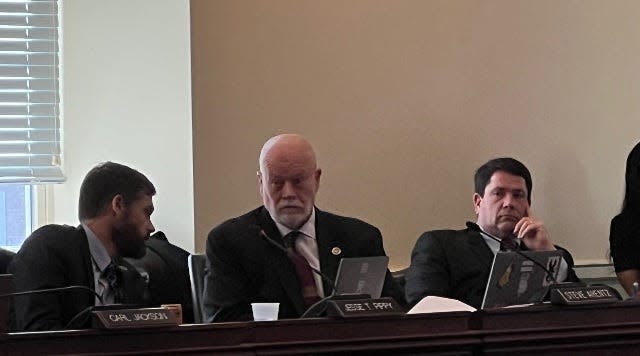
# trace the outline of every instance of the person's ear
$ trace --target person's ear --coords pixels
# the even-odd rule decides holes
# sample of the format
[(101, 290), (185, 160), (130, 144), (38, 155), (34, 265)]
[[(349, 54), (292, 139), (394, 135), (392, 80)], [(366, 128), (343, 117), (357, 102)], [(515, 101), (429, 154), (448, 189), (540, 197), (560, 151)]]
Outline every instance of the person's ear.
[(121, 194), (117, 194), (112, 198), (111, 203), (111, 209), (113, 213), (113, 215), (118, 216), (122, 215), (125, 209), (125, 205), (124, 198)]
[(258, 171), (256, 172), (257, 176), (257, 181), (260, 195), (263, 196), (264, 192), (263, 183), (262, 179), (263, 179), (262, 175), (260, 171)]
[(319, 167), (315, 172), (314, 174), (314, 178), (316, 182), (316, 194), (319, 189), (320, 179), (322, 171)]
[(474, 193), (473, 197), (474, 209), (476, 216), (478, 216), (481, 202), (483, 198), (478, 193)]

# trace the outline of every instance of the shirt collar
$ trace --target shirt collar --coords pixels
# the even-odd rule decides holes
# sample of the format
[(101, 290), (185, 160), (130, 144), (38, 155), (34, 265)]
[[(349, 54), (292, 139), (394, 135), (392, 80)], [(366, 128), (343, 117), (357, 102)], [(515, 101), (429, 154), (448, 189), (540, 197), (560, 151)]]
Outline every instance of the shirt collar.
[(494, 254), (498, 251), (500, 250), (500, 242), (497, 241), (490, 237), (485, 233), (481, 231), (480, 233), (485, 242), (490, 249)]
[(112, 260), (103, 244), (91, 229), (87, 225), (81, 224), (86, 234), (89, 246), (90, 253), (93, 260), (96, 265), (101, 272), (110, 264)]
[[(480, 233), (485, 242), (494, 254), (501, 249), (500, 248), (500, 242), (495, 240), (491, 237), (487, 235), (484, 231), (480, 231)], [(520, 243), (519, 239), (516, 239), (516, 245), (519, 245)]]
[[(315, 224), (315, 208), (314, 208), (308, 220), (297, 230), (306, 236), (311, 238), (315, 240), (316, 239)], [(284, 236), (293, 230), (281, 224), (275, 220), (272, 215), (272, 218), (276, 224), (281, 236)]]

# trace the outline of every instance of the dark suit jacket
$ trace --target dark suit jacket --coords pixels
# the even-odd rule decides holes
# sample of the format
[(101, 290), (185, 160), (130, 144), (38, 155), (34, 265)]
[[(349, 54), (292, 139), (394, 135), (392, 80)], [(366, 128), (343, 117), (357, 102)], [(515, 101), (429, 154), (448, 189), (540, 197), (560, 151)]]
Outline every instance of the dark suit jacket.
[[(408, 303), (413, 306), (423, 298), (430, 295), (451, 298), (461, 301), (476, 308), (480, 308), (489, 276), (494, 255), (480, 234), (466, 229), (457, 231), (451, 230), (442, 230), (426, 232), (417, 241), (411, 255), (411, 264), (405, 276), (406, 280), (405, 291)], [(559, 247), (555, 247), (563, 251), (565, 260), (569, 268), (566, 281), (579, 281), (573, 269), (574, 262), (570, 253)]]
[[(16, 292), (78, 285), (94, 289), (93, 267), (87, 238), (83, 228), (64, 225), (47, 225), (33, 232), (26, 240), (14, 258), (9, 268), (14, 277), (15, 288)], [(14, 297), (12, 325), (13, 330), (20, 331), (50, 330), (63, 329), (75, 315), (95, 304), (95, 296), (90, 291), (82, 290), (65, 291)], [(124, 260), (118, 260), (120, 285), (123, 289), (124, 298), (123, 303), (144, 304), (144, 296), (146, 292), (146, 282), (134, 268)], [(90, 318), (80, 327), (90, 327)]]
[(636, 216), (619, 214), (612, 219), (610, 227), (610, 234), (609, 238), (610, 244), (610, 252), (614, 265), (616, 273), (631, 269), (640, 269), (640, 258), (637, 257), (640, 252), (640, 239), (637, 238), (640, 234), (640, 223)]
[[(286, 254), (258, 235), (262, 228), (268, 236), (282, 244), (282, 238), (274, 222), (265, 208), (260, 207), (242, 216), (229, 220), (214, 228), (208, 236), (206, 249), (207, 261), (203, 306), (206, 322), (212, 322), (238, 320), (252, 320), (250, 302), (280, 302), (279, 318), (298, 318), (305, 310), (299, 283), (293, 266)], [(380, 231), (375, 227), (357, 219), (338, 216), (316, 209), (316, 234), (321, 272), (334, 280), (341, 257), (377, 256), (385, 254)], [(404, 298), (388, 270), (382, 295), (392, 297), (404, 305)], [(325, 280), (323, 287), (326, 295), (331, 292), (332, 286)], [(333, 255), (331, 251), (335, 247), (339, 247), (342, 252), (338, 255)]]

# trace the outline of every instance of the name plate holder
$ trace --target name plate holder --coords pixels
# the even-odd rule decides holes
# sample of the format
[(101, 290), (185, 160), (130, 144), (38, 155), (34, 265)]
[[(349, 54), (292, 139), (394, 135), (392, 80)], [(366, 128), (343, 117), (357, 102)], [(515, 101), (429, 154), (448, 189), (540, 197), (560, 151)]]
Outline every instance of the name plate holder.
[(594, 285), (590, 286), (568, 287), (561, 287), (550, 289), (550, 299), (552, 304), (563, 305), (585, 305), (616, 302), (622, 299), (619, 293), (612, 287), (605, 285)]
[(177, 326), (179, 324), (174, 312), (166, 308), (132, 308), (130, 309), (113, 309), (95, 310), (92, 312), (94, 316), (94, 320), (98, 327), (104, 329), (121, 329), (144, 328), (167, 327)]
[(327, 316), (330, 317), (345, 318), (378, 316), (401, 315), (405, 315), (405, 312), (393, 298), (387, 297), (382, 298), (366, 299), (333, 299), (328, 301), (327, 310)]

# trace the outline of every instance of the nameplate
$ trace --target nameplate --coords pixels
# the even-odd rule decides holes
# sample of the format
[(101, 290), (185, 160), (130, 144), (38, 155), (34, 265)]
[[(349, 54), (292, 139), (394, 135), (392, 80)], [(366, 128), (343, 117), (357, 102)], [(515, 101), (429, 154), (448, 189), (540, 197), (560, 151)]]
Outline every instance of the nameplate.
[(385, 297), (385, 298), (369, 299), (334, 300), (329, 300), (327, 307), (327, 316), (332, 317), (346, 318), (357, 317), (379, 316), (386, 315), (402, 315), (406, 313), (404, 311), (393, 298)]
[(551, 292), (550, 297), (552, 304), (569, 305), (582, 305), (603, 303), (616, 302), (621, 300), (619, 293), (611, 287), (604, 285), (598, 285), (594, 286), (570, 287), (552, 289)]
[(178, 322), (174, 313), (166, 308), (141, 308), (137, 309), (129, 309), (97, 310), (92, 312), (96, 319), (100, 328), (109, 329), (151, 328), (154, 327), (164, 327), (177, 326)]

